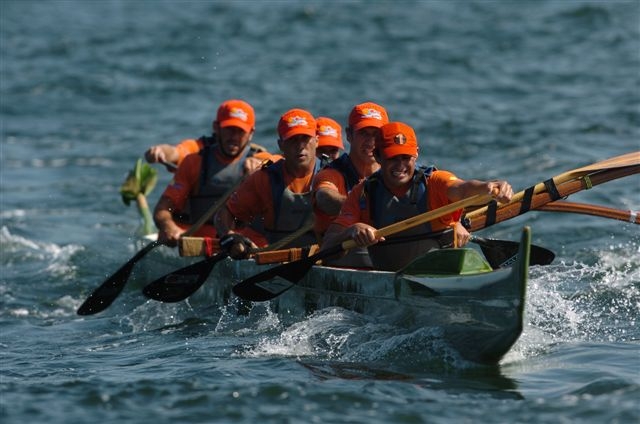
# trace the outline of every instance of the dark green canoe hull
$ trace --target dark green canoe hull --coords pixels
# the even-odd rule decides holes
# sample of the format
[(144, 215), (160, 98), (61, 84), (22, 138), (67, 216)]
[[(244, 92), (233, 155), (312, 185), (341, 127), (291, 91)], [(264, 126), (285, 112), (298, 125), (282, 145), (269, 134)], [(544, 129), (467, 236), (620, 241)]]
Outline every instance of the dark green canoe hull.
[[(288, 322), (298, 320), (317, 310), (330, 307), (339, 307), (369, 315), (382, 322), (403, 327), (410, 331), (428, 327), (439, 331), (443, 339), (466, 359), (483, 364), (495, 364), (509, 351), (522, 332), (531, 235), (529, 229), (524, 228), (517, 262), (512, 267), (493, 271), (474, 249), (453, 249), (430, 252), (417, 259), (400, 272), (368, 271), (316, 266), (296, 285), (270, 302), (270, 308)], [(205, 285), (207, 300), (219, 303), (228, 302), (232, 295), (230, 289), (234, 281), (240, 281), (267, 269), (269, 265), (258, 265), (251, 261), (237, 261), (227, 260), (218, 264), (209, 278), (215, 281)], [(282, 279), (275, 279), (260, 284), (288, 287), (292, 284)]]

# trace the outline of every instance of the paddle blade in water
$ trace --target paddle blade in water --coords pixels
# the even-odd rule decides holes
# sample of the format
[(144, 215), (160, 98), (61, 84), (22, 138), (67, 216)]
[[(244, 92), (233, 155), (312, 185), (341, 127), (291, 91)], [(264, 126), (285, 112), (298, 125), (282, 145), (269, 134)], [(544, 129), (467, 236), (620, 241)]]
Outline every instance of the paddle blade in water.
[(254, 301), (258, 302), (271, 300), (289, 289), (299, 282), (317, 261), (334, 255), (343, 251), (343, 245), (338, 245), (328, 249), (317, 253), (309, 257), (292, 262), (287, 263), (274, 267), (248, 278), (237, 284), (233, 288), (234, 294), (244, 300)]
[(278, 296), (295, 285), (282, 279), (276, 279), (277, 275), (272, 272), (273, 268), (248, 278), (237, 284), (232, 289), (234, 294), (243, 300), (261, 302), (270, 300)]
[[(487, 239), (473, 236), (471, 241), (479, 245), (487, 260), (493, 269), (509, 267), (516, 262), (519, 248), (519, 243), (505, 240)], [(548, 249), (535, 245), (531, 245), (530, 260), (530, 265), (548, 265), (555, 259), (555, 253)]]
[(166, 275), (155, 280), (144, 287), (143, 294), (150, 299), (168, 303), (172, 303), (181, 301), (187, 298), (197, 291), (204, 283), (207, 279), (216, 263), (227, 257), (227, 254), (218, 254), (194, 264), (188, 266)]
[(77, 312), (78, 315), (90, 315), (98, 313), (108, 308), (121, 292), (126, 284), (132, 270), (134, 264), (127, 263), (126, 265), (121, 268), (93, 292), (84, 302), (80, 307)]
[(146, 255), (151, 250), (160, 245), (156, 240), (148, 244), (104, 282), (90, 295), (80, 307), (77, 312), (78, 315), (90, 315), (98, 313), (106, 309), (117, 297), (123, 290), (136, 263)]

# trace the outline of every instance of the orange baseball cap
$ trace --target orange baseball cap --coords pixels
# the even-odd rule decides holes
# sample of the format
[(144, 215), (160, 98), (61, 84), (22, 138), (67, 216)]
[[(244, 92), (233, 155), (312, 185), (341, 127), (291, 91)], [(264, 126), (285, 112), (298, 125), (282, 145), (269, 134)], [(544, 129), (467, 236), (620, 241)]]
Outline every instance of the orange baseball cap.
[(417, 157), (419, 149), (415, 132), (410, 126), (401, 122), (391, 122), (380, 127), (380, 132), (376, 140), (376, 148), (381, 156), (386, 159), (399, 155), (409, 155)]
[(296, 135), (304, 134), (312, 137), (316, 136), (316, 121), (312, 114), (305, 110), (301, 109), (291, 109), (283, 114), (280, 119), (277, 128), (278, 134), (281, 140), (286, 140)]
[(342, 130), (340, 125), (333, 119), (326, 117), (318, 117), (316, 120), (317, 125), (318, 147), (335, 147), (344, 150), (344, 146), (342, 140)]
[(355, 131), (368, 126), (380, 128), (383, 125), (388, 123), (389, 119), (385, 108), (377, 104), (370, 102), (366, 102), (354, 106), (350, 113), (348, 121), (350, 128)]
[(255, 127), (255, 117), (254, 110), (251, 105), (241, 100), (236, 100), (234, 99), (223, 102), (218, 108), (216, 120), (221, 128), (233, 126), (241, 128), (244, 132), (249, 132)]

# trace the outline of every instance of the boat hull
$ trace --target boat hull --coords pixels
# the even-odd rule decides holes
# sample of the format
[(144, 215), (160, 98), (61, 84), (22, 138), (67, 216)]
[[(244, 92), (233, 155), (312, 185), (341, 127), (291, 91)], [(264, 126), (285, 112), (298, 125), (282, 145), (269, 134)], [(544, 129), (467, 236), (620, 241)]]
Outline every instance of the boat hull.
[[(338, 307), (368, 315), (378, 321), (413, 331), (427, 327), (439, 332), (444, 340), (467, 360), (484, 364), (495, 364), (505, 355), (517, 340), (522, 331), (530, 245), (530, 232), (526, 228), (523, 232), (518, 260), (513, 267), (499, 270), (474, 272), (455, 275), (436, 275), (426, 268), (443, 254), (456, 258), (469, 249), (444, 250), (436, 254), (428, 253), (400, 272), (366, 271), (318, 266), (314, 266), (296, 285), (277, 277), (261, 284), (266, 288), (277, 292), (284, 288), (290, 288), (269, 302), (270, 308), (282, 318), (285, 324), (295, 322), (316, 311), (330, 307)], [(267, 269), (270, 265), (258, 265), (252, 261), (236, 261), (227, 259), (217, 264), (199, 295), (206, 297), (207, 301), (226, 305), (234, 296), (231, 292), (232, 285)]]

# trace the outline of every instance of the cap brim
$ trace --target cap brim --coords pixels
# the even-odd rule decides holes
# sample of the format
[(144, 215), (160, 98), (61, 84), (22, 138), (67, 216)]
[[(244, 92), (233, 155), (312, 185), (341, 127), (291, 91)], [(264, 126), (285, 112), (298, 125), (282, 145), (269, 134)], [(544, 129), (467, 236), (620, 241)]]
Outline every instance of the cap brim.
[(248, 133), (249, 132), (253, 129), (253, 126), (246, 122), (238, 119), (226, 119), (228, 120), (221, 121), (219, 124), (220, 128), (233, 127), (237, 127)]
[(381, 150), (381, 154), (383, 158), (388, 159), (400, 155), (408, 155), (418, 157), (418, 148), (409, 146), (393, 145), (395, 146), (389, 146)]
[(374, 127), (379, 128), (386, 124), (386, 122), (376, 119), (364, 119), (359, 121), (355, 124), (350, 127), (354, 131), (367, 127)]
[(324, 137), (320, 136), (318, 139), (318, 146), (316, 147), (336, 147), (340, 149), (344, 150), (344, 145), (338, 140), (332, 137)]
[(316, 136), (316, 132), (315, 128), (309, 129), (311, 128), (298, 127), (294, 127), (289, 129), (285, 132), (281, 134), (280, 135), (281, 140), (287, 140), (297, 135), (307, 135), (312, 137)]

